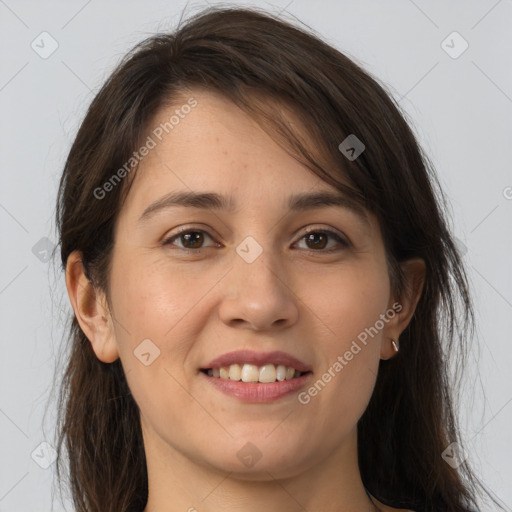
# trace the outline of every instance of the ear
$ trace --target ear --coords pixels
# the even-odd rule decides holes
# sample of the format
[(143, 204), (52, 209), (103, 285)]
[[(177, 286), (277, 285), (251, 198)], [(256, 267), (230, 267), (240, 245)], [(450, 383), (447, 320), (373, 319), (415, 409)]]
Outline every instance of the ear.
[(113, 325), (105, 294), (91, 283), (86, 277), (82, 262), (82, 254), (78, 251), (74, 251), (68, 256), (66, 267), (66, 285), (69, 297), (77, 319), (82, 330), (91, 343), (93, 349), (98, 359), (106, 363), (114, 362), (119, 356), (115, 339)]
[(396, 312), (395, 316), (388, 321), (385, 329), (381, 347), (381, 359), (389, 359), (395, 356), (396, 352), (392, 344), (391, 339), (399, 342), (399, 337), (409, 324), (414, 313), (424, 287), (426, 268), (424, 260), (420, 258), (414, 258), (405, 261), (400, 264), (405, 278), (404, 289), (401, 297), (394, 297), (392, 302), (388, 307)]

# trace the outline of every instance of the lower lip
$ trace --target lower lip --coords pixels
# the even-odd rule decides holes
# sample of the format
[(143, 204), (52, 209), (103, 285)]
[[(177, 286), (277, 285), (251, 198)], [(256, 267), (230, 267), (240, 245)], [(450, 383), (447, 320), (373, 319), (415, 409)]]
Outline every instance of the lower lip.
[(228, 395), (239, 399), (245, 402), (262, 403), (275, 401), (300, 390), (306, 383), (312, 374), (309, 372), (297, 378), (271, 383), (245, 383), (245, 382), (219, 378), (209, 376), (203, 372), (199, 372), (202, 377), (206, 379), (219, 390)]

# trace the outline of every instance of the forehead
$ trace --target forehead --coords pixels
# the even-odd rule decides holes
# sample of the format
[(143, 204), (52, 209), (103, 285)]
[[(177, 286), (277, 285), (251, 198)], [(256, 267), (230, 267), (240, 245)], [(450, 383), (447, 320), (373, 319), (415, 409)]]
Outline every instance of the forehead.
[[(202, 90), (191, 90), (187, 93), (182, 93), (172, 104), (160, 109), (147, 126), (146, 133), (152, 140), (152, 148), (139, 165), (124, 209), (135, 210), (142, 215), (156, 199), (165, 200), (164, 195), (183, 195), (206, 191), (227, 197), (230, 201), (232, 212), (252, 202), (266, 208), (270, 203), (291, 207), (290, 196), (308, 193), (329, 192), (339, 194), (337, 190), (322, 180), (275, 141), (273, 136), (261, 127), (255, 119), (219, 93)], [(285, 120), (296, 130), (300, 130), (299, 120), (287, 111)], [(209, 201), (210, 207), (219, 200)], [(302, 139), (308, 138), (303, 132)], [(303, 205), (309, 201), (302, 200)]]
[(148, 168), (152, 171), (166, 170), (168, 174), (180, 170), (180, 176), (186, 175), (189, 180), (218, 180), (219, 174), (224, 175), (232, 174), (241, 181), (257, 181), (266, 170), (274, 170), (265, 177), (281, 182), (292, 176), (313, 184), (317, 182), (317, 178), (282, 149), (261, 127), (254, 119), (218, 92), (201, 89), (182, 91), (172, 104), (161, 108), (146, 126), (143, 138), (150, 137), (153, 141), (150, 145), (154, 146), (141, 161), (136, 172), (136, 182), (150, 179)]

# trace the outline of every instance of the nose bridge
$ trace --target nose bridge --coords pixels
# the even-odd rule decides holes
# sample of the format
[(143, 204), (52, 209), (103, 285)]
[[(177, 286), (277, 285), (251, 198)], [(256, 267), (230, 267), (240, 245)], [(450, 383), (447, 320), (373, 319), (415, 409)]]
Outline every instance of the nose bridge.
[(280, 271), (281, 265), (278, 254), (274, 254), (270, 240), (270, 236), (265, 236), (265, 241), (259, 242), (255, 236), (248, 235), (236, 246), (233, 267), (228, 276), (230, 280), (228, 293), (224, 298), (221, 308), (221, 316), (224, 322), (231, 324), (241, 322), (255, 329), (268, 329), (274, 326), (294, 323), (297, 319), (298, 314), (296, 298), (286, 280), (285, 273)]
[(269, 287), (276, 290), (267, 289), (268, 293), (272, 291), (276, 292), (280, 291), (283, 286), (286, 288), (284, 281), (285, 277), (283, 271), (280, 251), (275, 252), (272, 237), (272, 232), (266, 232), (262, 231), (252, 235), (248, 235), (235, 247), (236, 257), (234, 263), (237, 272), (240, 279), (245, 280), (253, 285), (261, 284), (265, 288)]

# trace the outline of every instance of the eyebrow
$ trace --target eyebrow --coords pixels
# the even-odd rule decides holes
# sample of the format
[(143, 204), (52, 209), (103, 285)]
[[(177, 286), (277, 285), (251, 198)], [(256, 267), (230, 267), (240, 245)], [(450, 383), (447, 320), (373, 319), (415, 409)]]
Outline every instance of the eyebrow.
[[(234, 213), (238, 210), (232, 196), (225, 196), (212, 192), (203, 192), (177, 191), (168, 194), (155, 201), (147, 207), (139, 218), (139, 222), (144, 222), (160, 211), (173, 207), (183, 207), (219, 211), (223, 210), (229, 213)], [(347, 209), (354, 213), (369, 226), (370, 224), (365, 210), (361, 204), (345, 194), (325, 191), (326, 192), (301, 193), (289, 197), (288, 202), (288, 207), (290, 211), (297, 212), (334, 206), (335, 207)]]

